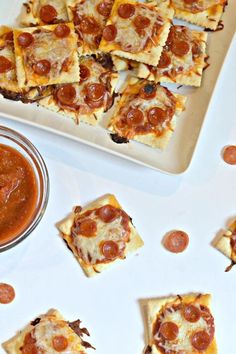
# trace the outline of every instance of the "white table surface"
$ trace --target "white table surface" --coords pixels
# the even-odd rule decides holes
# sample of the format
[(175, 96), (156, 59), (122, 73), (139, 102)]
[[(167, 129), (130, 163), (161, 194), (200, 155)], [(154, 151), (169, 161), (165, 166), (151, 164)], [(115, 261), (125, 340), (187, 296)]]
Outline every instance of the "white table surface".
[[(40, 224), (30, 237), (16, 247), (0, 255), (0, 282), (7, 282), (15, 286), (17, 299), (10, 305), (0, 305), (0, 343), (8, 339), (33, 318), (51, 308), (58, 308), (68, 320), (80, 318), (91, 333), (91, 341), (97, 348), (96, 354), (141, 354), (144, 344), (144, 327), (139, 300), (154, 297), (192, 292), (210, 292), (213, 296), (213, 307), (215, 316), (217, 340), (220, 354), (235, 354), (236, 308), (235, 304), (236, 282), (236, 267), (229, 273), (223, 272), (230, 261), (211, 246), (211, 242), (232, 217), (236, 217), (236, 167), (225, 164), (221, 157), (222, 148), (226, 145), (236, 143), (236, 42), (235, 40), (224, 67), (213, 98), (192, 164), (185, 174), (178, 176), (169, 176), (124, 160), (67, 139), (0, 117), (0, 123), (17, 130), (29, 138), (37, 147), (45, 158), (50, 174), (51, 188), (49, 204), (45, 215)], [(89, 202), (106, 193), (114, 193), (126, 210), (132, 217), (135, 225), (145, 241), (145, 246), (135, 255), (130, 257), (121, 264), (92, 279), (86, 278), (81, 269), (58, 235), (55, 223), (67, 215), (72, 206)], [(171, 229), (183, 229), (190, 235), (190, 245), (185, 253), (177, 255), (169, 253), (161, 246), (162, 236)]]

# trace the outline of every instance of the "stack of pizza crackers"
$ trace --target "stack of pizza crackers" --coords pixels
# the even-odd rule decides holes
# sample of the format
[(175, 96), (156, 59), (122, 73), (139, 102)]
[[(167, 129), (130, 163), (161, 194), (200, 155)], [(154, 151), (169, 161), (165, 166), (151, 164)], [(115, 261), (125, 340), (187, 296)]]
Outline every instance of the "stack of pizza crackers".
[[(133, 0), (71, 0), (51, 1), (31, 0), (23, 5), (21, 17), (21, 28), (13, 29), (4, 26), (0, 27), (0, 92), (6, 98), (29, 103), (37, 102), (41, 106), (74, 119), (76, 123), (83, 122), (95, 125), (102, 121), (110, 108), (114, 105), (107, 127), (112, 132), (113, 140), (117, 142), (127, 142), (130, 138), (153, 147), (165, 149), (174, 131), (178, 117), (185, 108), (186, 97), (172, 92), (159, 83), (176, 83), (180, 85), (200, 86), (203, 72), (206, 65), (206, 47), (207, 35), (205, 31), (191, 30), (188, 26), (172, 24), (175, 17), (211, 30), (217, 30), (227, 0), (160, 0), (141, 2)], [(127, 80), (118, 94), (118, 99), (114, 100), (117, 82), (120, 72), (128, 69)]]

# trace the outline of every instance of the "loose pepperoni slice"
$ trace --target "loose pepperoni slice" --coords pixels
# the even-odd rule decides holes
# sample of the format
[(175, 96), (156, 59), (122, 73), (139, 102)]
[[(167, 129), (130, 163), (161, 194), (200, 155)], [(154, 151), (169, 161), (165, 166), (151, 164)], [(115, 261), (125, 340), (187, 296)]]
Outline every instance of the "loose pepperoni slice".
[(190, 46), (188, 42), (180, 40), (172, 42), (171, 47), (171, 52), (177, 56), (181, 57), (185, 55), (189, 52)]
[(90, 75), (90, 71), (88, 67), (82, 64), (80, 66), (80, 82), (82, 82), (86, 81), (89, 77)]
[(110, 14), (112, 7), (112, 2), (109, 2), (104, 1), (100, 2), (97, 6), (97, 9), (98, 13), (106, 18), (108, 18)]
[(95, 221), (91, 219), (87, 218), (79, 223), (79, 234), (80, 234), (87, 237), (94, 237), (96, 234), (97, 229), (97, 225)]
[(183, 309), (183, 315), (186, 321), (193, 323), (197, 322), (200, 318), (201, 317), (201, 313), (199, 309), (195, 306), (191, 304), (187, 304), (189, 305), (185, 305)]
[(20, 46), (24, 48), (26, 48), (30, 46), (34, 41), (34, 39), (33, 35), (27, 32), (23, 32), (25, 33), (22, 33), (18, 36), (17, 41)]
[(185, 232), (181, 231), (175, 231), (171, 232), (166, 236), (164, 240), (164, 244), (165, 248), (171, 252), (175, 253), (179, 253), (184, 251), (187, 247), (189, 242), (189, 238), (187, 234)]
[(86, 34), (95, 34), (99, 31), (100, 27), (96, 20), (92, 17), (84, 17), (81, 22), (80, 24), (80, 28), (83, 33)]
[(143, 122), (144, 118), (142, 111), (136, 108), (133, 108), (129, 110), (126, 116), (126, 119), (129, 126), (134, 126), (139, 125)]
[(103, 254), (105, 258), (111, 260), (117, 258), (119, 255), (119, 247), (117, 243), (113, 241), (105, 241), (104, 243), (103, 241), (100, 247), (101, 249), (101, 253)]
[(10, 60), (3, 56), (0, 56), (0, 74), (5, 73), (11, 70), (12, 70), (13, 66), (12, 62)]
[(43, 22), (48, 24), (54, 22), (57, 17), (57, 11), (53, 6), (49, 5), (44, 5), (46, 6), (41, 7), (40, 12), (39, 14), (40, 18)]
[(157, 67), (161, 69), (164, 68), (168, 67), (170, 65), (171, 61), (170, 56), (165, 52), (163, 52), (159, 61)]
[(174, 323), (169, 321), (161, 324), (159, 331), (162, 337), (166, 340), (171, 341), (176, 339), (178, 335), (179, 331), (179, 329), (177, 325)]
[(97, 101), (101, 100), (104, 96), (106, 92), (106, 88), (103, 84), (97, 83), (93, 83), (95, 84), (91, 84), (87, 85), (86, 89), (87, 97), (88, 101)]
[(68, 84), (63, 86), (58, 89), (56, 94), (57, 98), (61, 103), (65, 105), (69, 105), (73, 104), (74, 100), (76, 96), (76, 89), (70, 84)]
[(3, 304), (7, 304), (12, 302), (13, 301), (15, 297), (15, 293), (14, 289), (11, 285), (4, 283), (0, 283), (0, 303)]
[(223, 154), (223, 158), (224, 160), (227, 164), (236, 165), (236, 146), (229, 146), (225, 148)]
[(38, 75), (43, 76), (47, 76), (51, 69), (51, 63), (47, 60), (41, 60), (37, 62), (33, 67), (34, 72)]
[(62, 352), (62, 351), (66, 350), (66, 349), (68, 346), (68, 342), (67, 338), (61, 335), (59, 336), (54, 336), (52, 340), (52, 345), (54, 349), (58, 352)]
[(143, 29), (149, 26), (151, 21), (150, 20), (150, 19), (144, 16), (139, 15), (137, 16), (136, 16), (134, 20), (134, 24), (137, 29)]
[(139, 92), (139, 94), (141, 98), (149, 100), (149, 99), (153, 99), (156, 95), (156, 86), (153, 84), (147, 84), (142, 87), (141, 88)]
[(65, 38), (69, 36), (71, 31), (69, 27), (65, 24), (60, 24), (55, 28), (54, 33), (57, 36), (55, 37), (61, 38)]
[(121, 18), (126, 19), (127, 19), (133, 16), (135, 12), (135, 8), (134, 5), (127, 3), (125, 4), (121, 4), (118, 9), (118, 14)]
[(162, 109), (158, 107), (152, 107), (147, 113), (148, 120), (153, 126), (157, 126), (159, 124), (164, 122), (166, 118), (167, 112)]
[(109, 223), (115, 220), (119, 215), (119, 210), (111, 205), (106, 205), (98, 209), (98, 215), (101, 220), (106, 223)]
[(27, 333), (25, 337), (23, 345), (21, 349), (22, 354), (38, 354), (38, 350), (36, 346), (36, 340), (33, 338), (31, 333)]
[(117, 34), (117, 28), (113, 25), (108, 25), (104, 28), (103, 33), (103, 37), (107, 42), (112, 41), (116, 38)]
[(191, 338), (191, 342), (193, 347), (197, 350), (201, 351), (206, 350), (209, 346), (211, 342), (211, 338), (206, 331), (197, 331)]

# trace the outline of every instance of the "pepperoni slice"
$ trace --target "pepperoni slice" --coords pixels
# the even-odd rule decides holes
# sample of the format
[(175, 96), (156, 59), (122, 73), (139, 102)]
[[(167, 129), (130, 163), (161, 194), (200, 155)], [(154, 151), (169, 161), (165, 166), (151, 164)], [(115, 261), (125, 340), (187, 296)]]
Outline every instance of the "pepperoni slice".
[(106, 18), (108, 18), (110, 14), (112, 7), (112, 2), (109, 2), (104, 1), (100, 2), (97, 6), (97, 9), (98, 13)]
[(116, 38), (117, 34), (117, 29), (115, 25), (108, 25), (104, 28), (103, 33), (103, 37), (107, 42), (112, 41)]
[(44, 5), (46, 6), (41, 7), (39, 15), (40, 19), (45, 23), (49, 24), (53, 22), (57, 17), (57, 11), (53, 6), (49, 5)]
[(134, 126), (139, 125), (143, 122), (144, 118), (142, 111), (136, 108), (133, 108), (129, 110), (126, 116), (126, 120), (129, 126)]
[(111, 240), (112, 241), (106, 241), (102, 242), (100, 246), (101, 252), (104, 256), (107, 259), (112, 260), (118, 257), (119, 255), (119, 247), (117, 243)]
[(37, 62), (33, 67), (34, 72), (38, 75), (43, 76), (47, 76), (51, 69), (51, 63), (47, 60), (41, 60)]
[(151, 21), (150, 20), (150, 19), (144, 16), (139, 15), (135, 17), (134, 21), (133, 21), (136, 28), (139, 29), (143, 29), (149, 26)]
[(54, 336), (52, 340), (52, 345), (54, 349), (58, 352), (62, 352), (62, 351), (66, 350), (66, 349), (68, 346), (68, 342), (67, 338), (61, 335), (59, 336)]
[(86, 90), (87, 96), (87, 100), (90, 101), (98, 101), (102, 99), (103, 99), (104, 96), (106, 92), (106, 88), (103, 84), (97, 83), (93, 83), (95, 84), (91, 84), (87, 85)]
[(147, 113), (148, 120), (153, 126), (157, 126), (159, 124), (164, 122), (166, 118), (167, 112), (162, 109), (158, 107), (154, 107), (150, 109), (149, 110)]
[(97, 226), (96, 222), (93, 220), (88, 218), (86, 219), (85, 219), (79, 223), (79, 234), (88, 237), (92, 237), (96, 236)]
[(209, 346), (211, 342), (211, 338), (206, 331), (197, 331), (191, 338), (191, 342), (193, 347), (197, 350), (201, 351), (206, 350)]
[(6, 41), (11, 41), (12, 43), (13, 39), (13, 31), (9, 31), (11, 32), (7, 32), (4, 37)]
[(176, 55), (177, 56), (181, 57), (185, 55), (189, 52), (190, 48), (190, 46), (188, 42), (181, 40), (177, 40), (171, 43), (171, 49), (172, 53)]
[(149, 85), (149, 83), (147, 84), (142, 87), (141, 88), (139, 92), (139, 94), (141, 98), (149, 100), (149, 99), (153, 99), (156, 95), (156, 87), (155, 85), (150, 83)]
[(189, 238), (187, 234), (185, 232), (181, 231), (172, 231), (174, 232), (170, 232), (165, 238), (164, 241), (164, 245), (166, 249), (173, 253), (179, 253), (184, 251), (187, 247), (189, 242)]
[(186, 321), (193, 323), (197, 322), (200, 319), (201, 315), (201, 311), (195, 306), (191, 304), (187, 304), (189, 305), (185, 305), (183, 309), (183, 317), (184, 317)]
[(22, 47), (25, 48), (29, 47), (34, 41), (34, 39), (33, 35), (27, 32), (24, 32), (20, 34), (17, 39), (18, 44)]
[(100, 27), (96, 20), (92, 17), (84, 17), (81, 22), (80, 24), (80, 28), (83, 33), (86, 34), (95, 34), (99, 31)]
[(0, 283), (0, 303), (3, 304), (7, 304), (11, 303), (14, 299), (15, 297), (15, 293), (14, 289), (11, 285), (4, 283)]
[(118, 14), (121, 18), (126, 19), (127, 19), (133, 16), (135, 12), (135, 8), (134, 5), (127, 3), (125, 4), (121, 4), (118, 9)]
[(69, 27), (65, 24), (62, 23), (62, 24), (57, 25), (54, 31), (54, 34), (57, 36), (55, 37), (61, 38), (65, 38), (69, 36), (71, 31)]
[(170, 65), (171, 61), (170, 56), (165, 52), (163, 52), (159, 61), (157, 67), (161, 69), (164, 68), (168, 67)]
[(236, 146), (232, 146), (234, 145), (230, 146), (229, 146), (224, 149), (223, 155), (223, 159), (227, 164), (236, 165)]
[(174, 323), (169, 321), (161, 324), (159, 331), (162, 337), (166, 340), (171, 341), (176, 339), (178, 335), (179, 331), (179, 329), (177, 325)]
[(119, 215), (119, 210), (111, 205), (106, 205), (98, 209), (98, 215), (101, 220), (106, 223), (109, 223), (115, 220)]
[(56, 94), (57, 98), (61, 103), (65, 105), (69, 105), (73, 104), (74, 101), (76, 96), (76, 89), (70, 84), (68, 84), (63, 86), (58, 89)]
[(0, 56), (0, 74), (5, 73), (13, 69), (13, 65), (11, 61), (5, 57), (4, 56)]
[(24, 339), (24, 341), (23, 345), (21, 349), (22, 354), (38, 354), (38, 350), (36, 346), (36, 340), (37, 339), (33, 338), (31, 333), (27, 333)]
[(82, 64), (80, 66), (80, 82), (82, 82), (86, 81), (89, 77), (90, 75), (90, 71), (88, 67)]

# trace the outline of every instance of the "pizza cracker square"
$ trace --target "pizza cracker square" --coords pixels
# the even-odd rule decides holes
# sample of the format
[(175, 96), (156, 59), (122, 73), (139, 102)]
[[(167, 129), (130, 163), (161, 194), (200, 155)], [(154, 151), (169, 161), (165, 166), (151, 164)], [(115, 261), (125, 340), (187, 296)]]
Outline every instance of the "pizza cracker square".
[(229, 230), (225, 230), (222, 235), (218, 240), (215, 245), (215, 247), (227, 257), (233, 261), (234, 262), (236, 262), (236, 219), (235, 221), (231, 223), (228, 229)]

